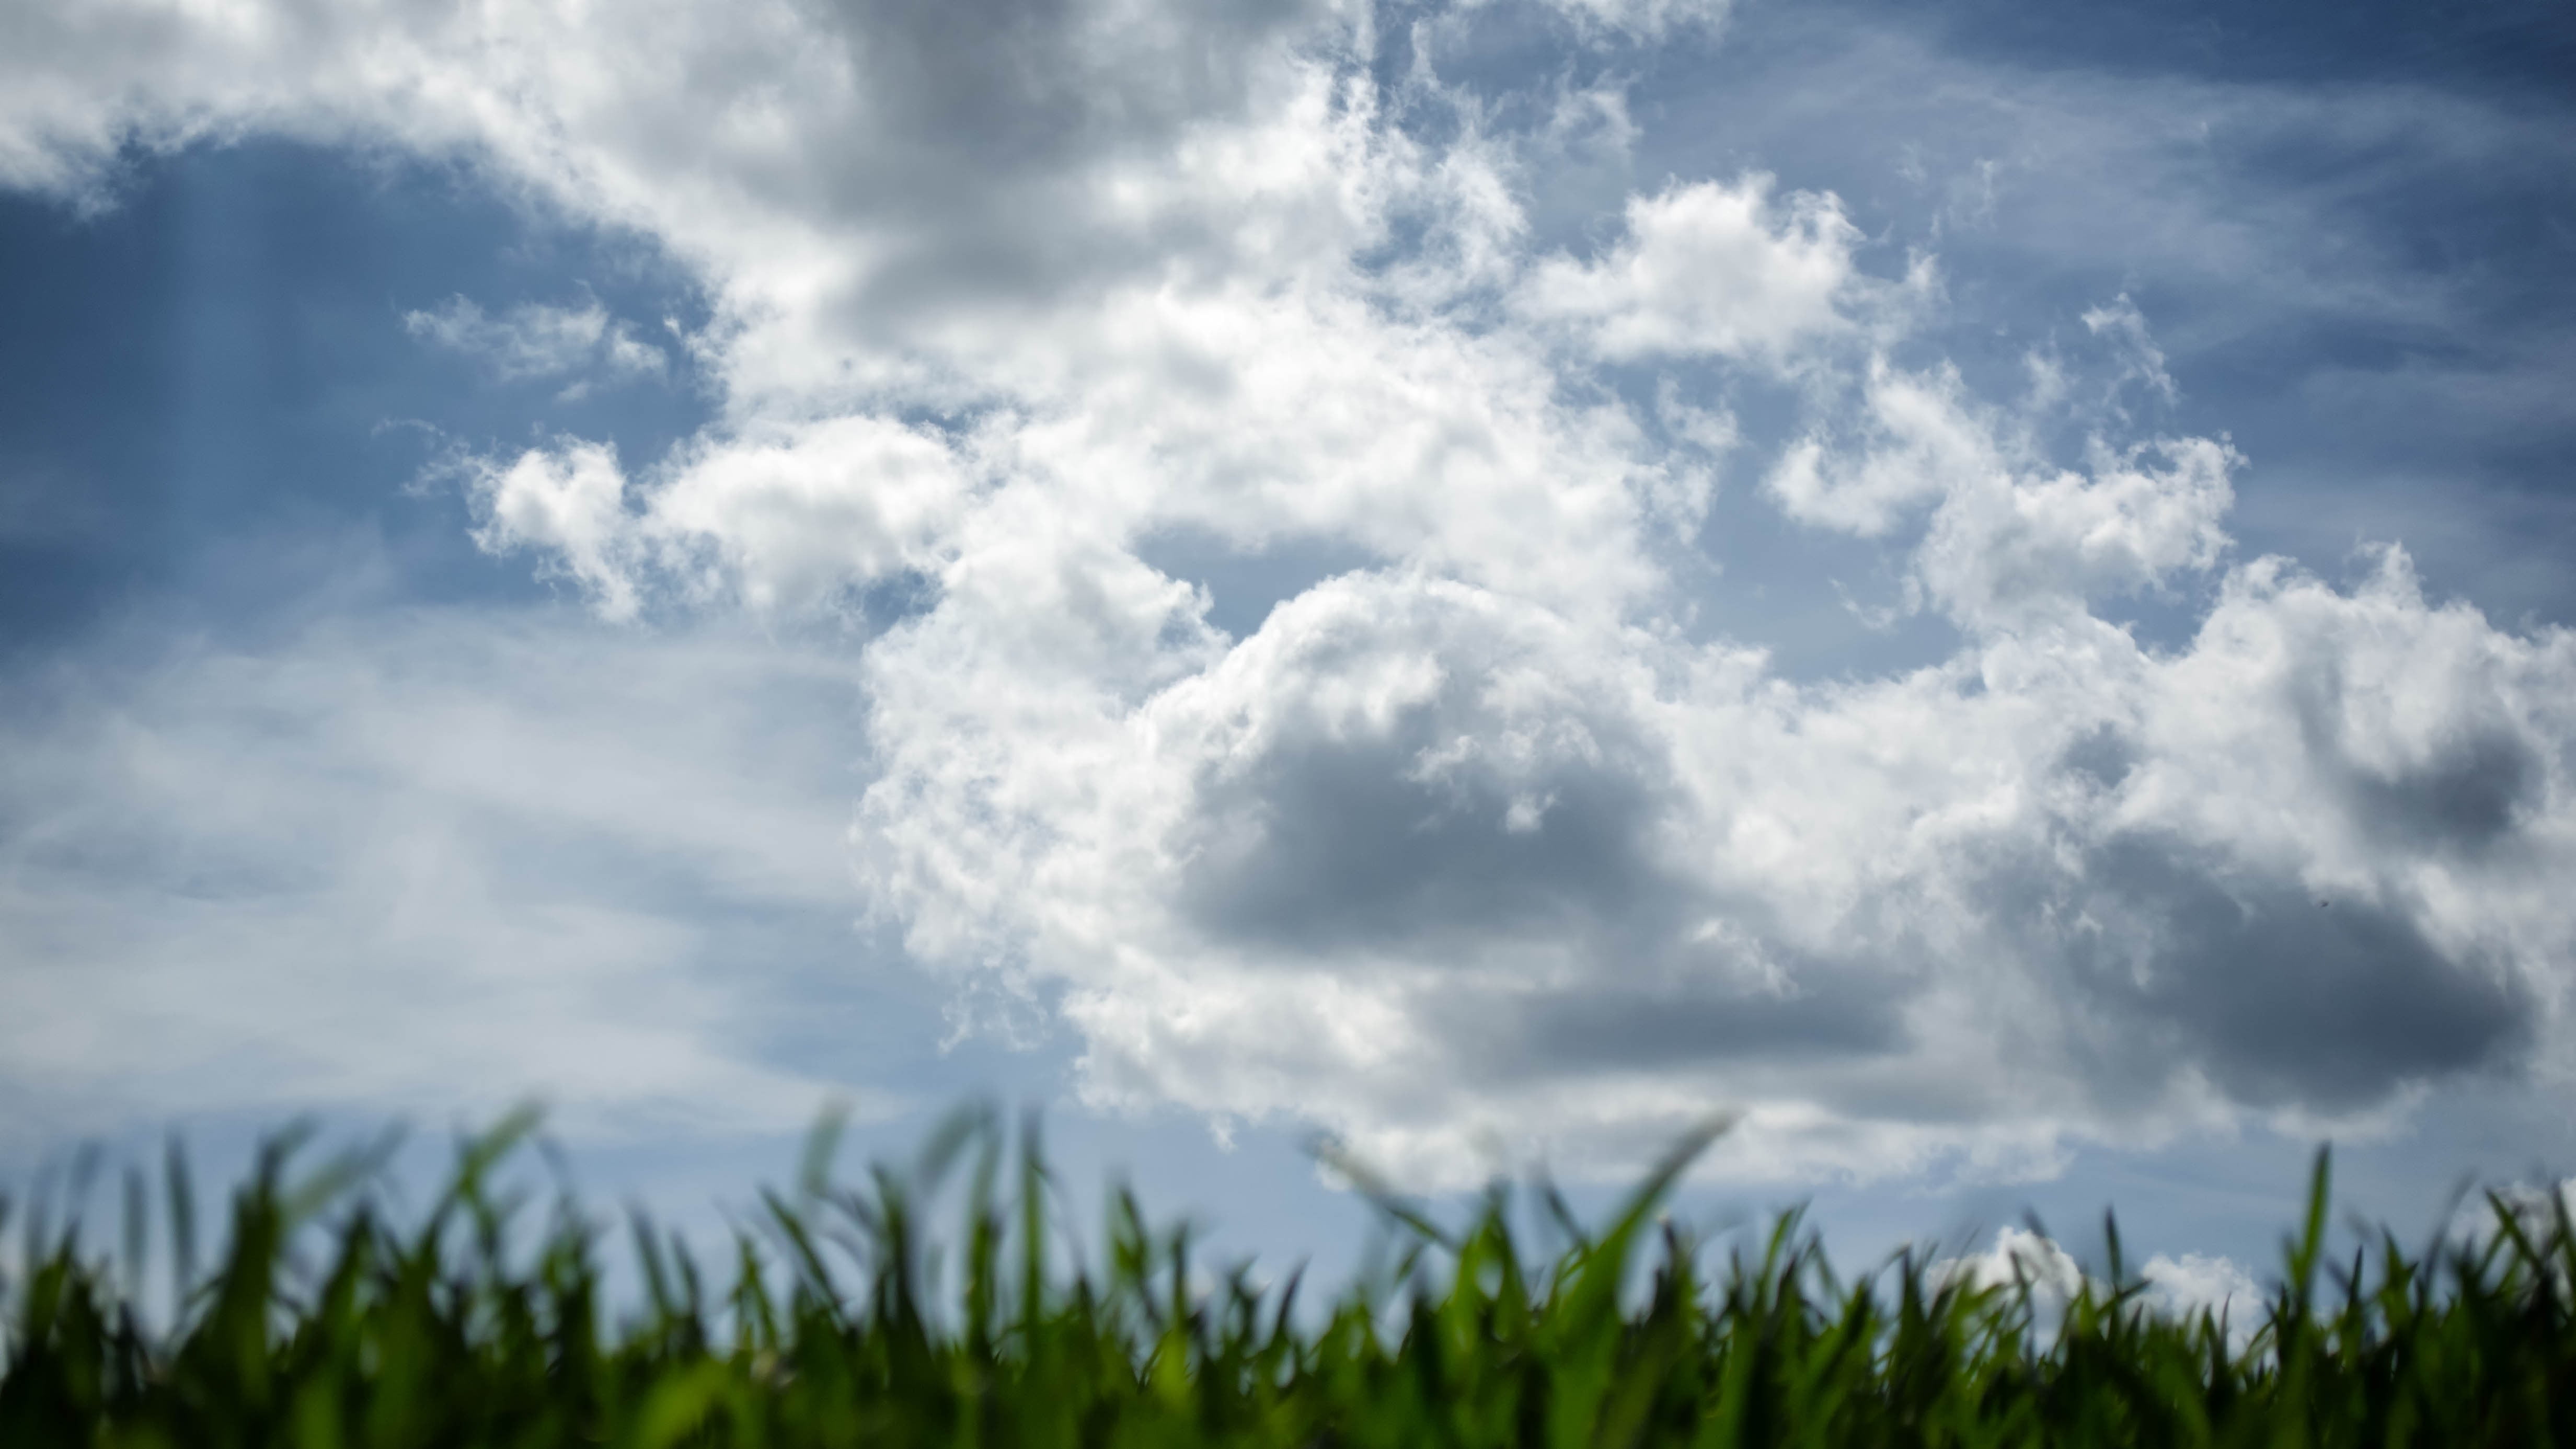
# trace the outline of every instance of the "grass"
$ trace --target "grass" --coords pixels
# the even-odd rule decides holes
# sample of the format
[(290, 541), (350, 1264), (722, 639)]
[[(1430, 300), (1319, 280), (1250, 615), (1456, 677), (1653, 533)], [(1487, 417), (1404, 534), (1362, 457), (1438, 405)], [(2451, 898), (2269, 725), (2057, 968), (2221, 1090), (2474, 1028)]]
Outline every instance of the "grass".
[[(1569, 1247), (1542, 1262), (1524, 1251), (1505, 1192), (1448, 1229), (1350, 1169), (1405, 1245), (1391, 1269), (1300, 1307), (1306, 1285), (1198, 1263), (1187, 1228), (1155, 1228), (1126, 1193), (1114, 1194), (1097, 1263), (1082, 1262), (1053, 1227), (1061, 1201), (1029, 1126), (1014, 1147), (991, 1113), (965, 1113), (934, 1134), (913, 1174), (875, 1168), (855, 1186), (831, 1177), (833, 1129), (818, 1130), (795, 1189), (768, 1190), (719, 1271), (634, 1215), (635, 1306), (612, 1311), (602, 1263), (611, 1233), (563, 1199), (539, 1219), (502, 1170), (531, 1134), (526, 1116), (461, 1149), (451, 1184), (417, 1223), (397, 1228), (371, 1185), (379, 1157), (355, 1153), (293, 1175), (297, 1138), (274, 1141), (231, 1200), (220, 1262), (198, 1272), (194, 1201), (176, 1148), (159, 1187), (127, 1174), (122, 1254), (92, 1251), (74, 1218), (56, 1227), (28, 1212), (17, 1273), (1, 1289), (0, 1446), (203, 1446), (1170, 1446), (2091, 1445), (2520, 1445), (2576, 1443), (2576, 1237), (2562, 1208), (2541, 1217), (2491, 1195), (2497, 1229), (2409, 1254), (2384, 1233), (2349, 1261), (2326, 1262), (2327, 1170), (2321, 1154), (2309, 1208), (2255, 1329), (2151, 1313), (2112, 1236), (2108, 1276), (2049, 1313), (2028, 1286), (1982, 1287), (1910, 1255), (1845, 1281), (1795, 1215), (1722, 1253), (1657, 1215), (1658, 1205), (1714, 1129), (1680, 1145), (1610, 1221), (1586, 1232), (1541, 1188)], [(923, 1226), (944, 1179), (958, 1185), (955, 1236), (942, 1248)], [(145, 1314), (147, 1249), (165, 1242), (169, 1311)]]

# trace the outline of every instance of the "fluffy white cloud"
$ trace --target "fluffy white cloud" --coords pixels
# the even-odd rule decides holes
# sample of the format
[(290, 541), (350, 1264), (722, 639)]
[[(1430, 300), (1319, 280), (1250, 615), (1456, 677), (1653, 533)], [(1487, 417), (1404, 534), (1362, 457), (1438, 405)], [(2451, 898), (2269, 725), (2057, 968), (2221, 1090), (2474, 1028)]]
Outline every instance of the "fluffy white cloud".
[(1937, 1261), (1926, 1274), (1934, 1284), (1959, 1283), (1965, 1288), (2017, 1292), (2026, 1285), (2035, 1302), (2054, 1312), (2082, 1291), (2088, 1279), (2077, 1260), (2056, 1242), (2032, 1230), (2008, 1226), (1998, 1230), (1994, 1246), (1985, 1252)]
[[(2269, 562), (2238, 576), (2190, 650), (2159, 657), (2098, 621), (2000, 637), (1942, 668), (1875, 683), (1797, 689), (1764, 675), (1757, 655), (1700, 646), (1401, 571), (1350, 575), (1313, 588), (1223, 655), (1190, 625), (1192, 597), (1139, 575), (1070, 641), (962, 666), (1001, 639), (943, 606), (882, 642), (872, 662), (879, 743), (894, 750), (864, 816), (875, 878), (930, 958), (993, 964), (1062, 992), (1099, 1091), (1232, 1113), (1320, 1115), (1367, 1147), (1437, 1174), (1474, 1175), (1483, 1139), (1569, 1161), (1622, 1154), (1716, 1101), (1752, 1106), (1728, 1154), (1748, 1171), (1896, 1171), (1953, 1153), (1997, 1171), (2041, 1170), (2066, 1136), (2159, 1134), (2245, 1106), (2353, 1112), (2439, 1075), (2538, 1052), (2555, 1059), (2569, 913), (2535, 888), (2566, 860), (2571, 643), (2500, 636), (2464, 608), (2427, 608), (2395, 555), (2367, 588), (2347, 595)], [(1099, 659), (1072, 679), (1040, 660)]]
[[(1939, 295), (1928, 259), (1880, 275), (1837, 201), (1745, 174), (1626, 198), (1616, 238), (1590, 258), (1533, 254), (1510, 142), (1435, 80), (1372, 81), (1375, 12), (1325, 5), (663, 4), (610, 16), (585, 5), (320, 11), (108, 5), (26, 15), (0, 72), (0, 160), (19, 181), (78, 187), (118, 145), (256, 126), (461, 153), (584, 218), (645, 233), (700, 271), (718, 308), (696, 357), (726, 391), (716, 426), (632, 475), (606, 443), (572, 440), (463, 466), (484, 547), (533, 550), (613, 619), (673, 608), (836, 609), (892, 585), (906, 601), (853, 640), (868, 693), (856, 856), (873, 904), (927, 964), (1046, 1003), (1080, 1034), (1095, 1097), (1321, 1123), (1404, 1174), (1458, 1181), (1499, 1150), (1612, 1169), (1719, 1103), (1748, 1109), (1721, 1158), (1742, 1173), (2045, 1172), (2072, 1141), (2147, 1139), (2261, 1112), (2360, 1115), (2477, 1068), (2572, 1066), (2562, 1004), (2576, 909), (2552, 886), (2575, 861), (2576, 642), (2426, 601), (2399, 553), (2347, 590), (2272, 558), (2226, 567), (2235, 455), (2219, 440), (2136, 434), (2108, 404), (2079, 458), (2058, 457), (2029, 413), (1984, 400), (1906, 329)], [(1796, 522), (1873, 541), (1961, 640), (1945, 661), (1894, 675), (1794, 683), (1724, 619), (1690, 619), (1668, 561), (1704, 527), (1733, 385), (1759, 383), (1806, 410), (1762, 492)], [(1147, 562), (1173, 529), (1245, 553), (1316, 544), (1340, 558), (1239, 637), (1209, 623), (1213, 584)], [(2103, 616), (2106, 600), (2215, 586), (2197, 634), (2159, 649)], [(2134, 306), (2087, 317), (2160, 392), (2163, 364)], [(1664, 370), (1654, 402), (1623, 393), (1601, 364)], [(1447, 105), (1458, 139), (1435, 145), (1401, 113)]]
[(2225, 1256), (2185, 1253), (2178, 1258), (2162, 1254), (2152, 1255), (2142, 1267), (2141, 1276), (2150, 1286), (2149, 1302), (2167, 1316), (2188, 1321), (2205, 1313), (2225, 1322), (2238, 1346), (2249, 1340), (2269, 1304), (2269, 1293), (2241, 1266)]
[(799, 423), (756, 424), (695, 441), (638, 483), (609, 446), (566, 438), (508, 459), (466, 458), (446, 467), (461, 478), (478, 519), (476, 541), (492, 553), (536, 550), (542, 567), (569, 576), (605, 618), (632, 620), (650, 589), (665, 583), (693, 601), (738, 600), (762, 613), (821, 609), (844, 600), (849, 591), (902, 574), (932, 572), (977, 483), (970, 461), (938, 434), (860, 414)]
[(1847, 304), (1869, 284), (1852, 261), (1859, 236), (1834, 197), (1806, 192), (1775, 200), (1773, 177), (1753, 172), (1731, 184), (1711, 182), (1672, 186), (1657, 196), (1631, 198), (1626, 209), (1626, 236), (1607, 254), (1589, 263), (1558, 256), (1533, 269), (1520, 304), (1534, 317), (1577, 325), (1600, 355), (1616, 360), (1699, 355), (1782, 359), (1813, 338), (1847, 332), (1854, 324)]
[(470, 497), (481, 520), (474, 537), (484, 549), (501, 554), (523, 548), (550, 551), (540, 567), (572, 577), (606, 619), (624, 621), (637, 615), (639, 592), (633, 575), (635, 542), (625, 503), (626, 481), (612, 447), (575, 441), (554, 450), (530, 450), (508, 466), (477, 460), (462, 465)]
[(1925, 596), (1961, 625), (1974, 629), (2020, 626), (2081, 611), (2093, 600), (2156, 590), (2177, 573), (2205, 571), (2217, 563), (2228, 542), (2223, 523), (2234, 496), (2229, 475), (2239, 461), (2226, 444), (2201, 438), (2164, 439), (2113, 449), (2096, 436), (2082, 472), (2047, 458), (2024, 421), (2001, 408), (1975, 404), (1953, 368), (1910, 374), (1873, 356), (1860, 385), (1860, 405), (1838, 424), (1847, 436), (1814, 431), (1788, 448), (1764, 482), (1792, 518), (1869, 537), (1885, 536), (1912, 517), (1929, 514), (1927, 529), (1912, 557), (1913, 580)]
[[(1999, 1229), (1993, 1246), (1985, 1251), (1933, 1262), (1926, 1275), (1931, 1282), (2017, 1294), (2026, 1289), (2043, 1333), (2060, 1318), (2068, 1304), (2089, 1286), (2100, 1301), (2112, 1291), (2111, 1285), (2092, 1277), (2060, 1244), (2033, 1230), (2010, 1226)], [(2178, 1258), (2163, 1254), (2152, 1255), (2137, 1272), (2146, 1289), (2137, 1303), (2158, 1316), (2189, 1323), (2205, 1313), (2226, 1325), (2232, 1347), (2242, 1353), (2268, 1310), (2270, 1296), (2243, 1267), (2225, 1256), (2187, 1253)]]

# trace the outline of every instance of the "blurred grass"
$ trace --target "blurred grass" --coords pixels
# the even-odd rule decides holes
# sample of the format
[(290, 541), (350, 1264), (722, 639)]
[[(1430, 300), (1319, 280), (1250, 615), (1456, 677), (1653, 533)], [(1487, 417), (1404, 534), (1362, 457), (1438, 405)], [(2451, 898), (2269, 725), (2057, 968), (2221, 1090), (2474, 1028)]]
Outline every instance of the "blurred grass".
[[(1609, 1222), (1587, 1232), (1542, 1190), (1571, 1246), (1543, 1262), (1524, 1251), (1505, 1189), (1454, 1230), (1432, 1221), (1345, 1160), (1333, 1162), (1382, 1208), (1407, 1247), (1393, 1268), (1301, 1309), (1299, 1279), (1264, 1285), (1247, 1265), (1202, 1265), (1187, 1227), (1154, 1227), (1130, 1195), (1114, 1193), (1097, 1264), (1074, 1261), (1033, 1121), (1012, 1138), (990, 1111), (967, 1111), (935, 1132), (911, 1174), (876, 1167), (854, 1185), (832, 1175), (836, 1122), (817, 1129), (793, 1190), (767, 1190), (719, 1269), (636, 1213), (628, 1221), (639, 1303), (612, 1312), (603, 1264), (610, 1234), (565, 1198), (533, 1222), (525, 1190), (500, 1185), (535, 1126), (525, 1114), (461, 1148), (451, 1183), (415, 1225), (398, 1230), (371, 1188), (386, 1150), (349, 1153), (292, 1174), (303, 1140), (275, 1139), (231, 1200), (220, 1260), (199, 1272), (195, 1196), (175, 1145), (157, 1186), (126, 1172), (120, 1252), (93, 1250), (76, 1218), (50, 1224), (39, 1193), (0, 1298), (0, 1446), (856, 1446), (1327, 1446), (2520, 1445), (2576, 1443), (2576, 1240), (2565, 1211), (2488, 1198), (2496, 1226), (2409, 1254), (2385, 1234), (2348, 1262), (2326, 1262), (2326, 1159), (2277, 1285), (2252, 1326), (2153, 1313), (2111, 1234), (2107, 1276), (2052, 1304), (2027, 1281), (1993, 1286), (1910, 1254), (1845, 1282), (1793, 1214), (1759, 1248), (1714, 1252), (1657, 1214), (1660, 1202), (1717, 1126), (1679, 1145)], [(953, 1238), (935, 1243), (922, 1218), (952, 1180), (961, 1187)], [(142, 1311), (157, 1282), (168, 1311)]]

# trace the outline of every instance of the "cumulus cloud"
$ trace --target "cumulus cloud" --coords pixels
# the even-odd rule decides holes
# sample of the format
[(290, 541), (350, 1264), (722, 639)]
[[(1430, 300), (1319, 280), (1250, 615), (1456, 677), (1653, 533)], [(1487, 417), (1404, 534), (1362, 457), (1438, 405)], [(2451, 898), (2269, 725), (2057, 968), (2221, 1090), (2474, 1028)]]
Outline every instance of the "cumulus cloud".
[(1442, 581), (1387, 571), (1341, 576), (1290, 602), (1223, 656), (1189, 630), (1190, 596), (1142, 577), (1117, 597), (1136, 662), (1112, 691), (1006, 666), (964, 685), (948, 606), (887, 639), (871, 663), (880, 740), (902, 745), (862, 812), (878, 879), (930, 958), (990, 962), (1063, 989), (1101, 1090), (1251, 1116), (1290, 1109), (1322, 1115), (1389, 1156), (1472, 1175), (1464, 1143), (1490, 1135), (1568, 1160), (1627, 1131), (1626, 1149), (1713, 1100), (1754, 1104), (1733, 1153), (1752, 1169), (1884, 1171), (1956, 1154), (1999, 1171), (2040, 1170), (2065, 1135), (2156, 1133), (2244, 1108), (2361, 1111), (2442, 1075), (2516, 1060), (2550, 1045), (2567, 916), (2533, 891), (2562, 853), (2570, 642), (2504, 637), (2462, 607), (2428, 608), (2395, 554), (2351, 594), (2273, 564), (2239, 575), (2188, 651), (2159, 657), (2090, 615), (2033, 636), (2003, 635), (1943, 667), (1873, 683), (1794, 688), (1764, 674), (1758, 655), (1694, 647)]
[(2150, 1287), (2149, 1301), (2169, 1318), (2192, 1319), (2206, 1314), (2227, 1324), (2232, 1338), (2240, 1345), (2251, 1338), (2256, 1322), (2266, 1310), (2270, 1295), (2244, 1268), (2225, 1256), (2185, 1253), (2178, 1258), (2163, 1254), (2152, 1255), (2141, 1268), (2141, 1276)]
[(462, 483), (478, 521), (474, 538), (488, 553), (534, 552), (542, 569), (570, 579), (600, 614), (615, 621), (635, 619), (649, 590), (667, 585), (686, 599), (739, 601), (762, 613), (815, 610), (846, 599), (852, 589), (936, 567), (939, 547), (973, 493), (976, 475), (947, 439), (888, 420), (861, 415), (754, 427), (696, 441), (641, 480), (631, 480), (613, 447), (567, 438), (505, 459), (469, 457), (445, 465)]
[(2084, 610), (2093, 601), (2158, 590), (2176, 574), (2204, 572), (2216, 564), (2228, 545), (2223, 519), (2234, 498), (2230, 476), (2241, 460), (2223, 442), (2202, 438), (2159, 438), (2114, 448), (2095, 435), (2082, 468), (2066, 468), (2040, 449), (2024, 419), (1970, 398), (1953, 367), (1912, 373), (1872, 358), (1850, 414), (1790, 445), (1764, 481), (1789, 516), (1813, 525), (1879, 538), (1920, 517), (1926, 527), (1911, 560), (1912, 581), (1927, 600), (1970, 629), (2012, 627)]
[(554, 450), (530, 450), (506, 466), (478, 460), (464, 465), (469, 495), (480, 520), (474, 536), (481, 547), (496, 554), (529, 548), (545, 552), (542, 567), (571, 577), (607, 619), (622, 621), (636, 616), (639, 594), (632, 572), (633, 534), (625, 504), (626, 480), (611, 446), (575, 441)]
[(1967, 1289), (2016, 1292), (2027, 1286), (2035, 1302), (2045, 1304), (2054, 1312), (2083, 1290), (2089, 1279), (2076, 1259), (2056, 1242), (2032, 1230), (2008, 1226), (1998, 1230), (1994, 1245), (1984, 1252), (1937, 1261), (1926, 1275), (1935, 1284), (1955, 1283)]
[[(1507, 146), (1433, 82), (1374, 80), (1376, 12), (1317, 4), (696, 6), (676, 0), (610, 24), (589, 7), (523, 6), (473, 22), (422, 12), (201, 12), (122, 4), (30, 18), (11, 73), (85, 72), (80, 89), (0, 86), (0, 156), (21, 181), (75, 187), (121, 144), (256, 126), (461, 153), (583, 218), (648, 234), (705, 277), (717, 319), (692, 345), (724, 391), (721, 418), (669, 457), (629, 467), (606, 441), (570, 439), (461, 466), (484, 548), (529, 552), (613, 620), (741, 606), (773, 617), (900, 593), (852, 642), (867, 696), (855, 859), (872, 907), (927, 965), (1044, 1005), (1079, 1034), (1093, 1098), (1323, 1124), (1408, 1176), (1457, 1182), (1485, 1172), (1484, 1144), (1613, 1172), (1722, 1102), (1747, 1108), (1719, 1160), (1738, 1173), (2047, 1172), (2076, 1141), (2140, 1141), (2269, 1114), (2368, 1115), (2459, 1073), (2570, 1065), (2562, 998), (2576, 911), (2552, 886), (2575, 860), (2576, 637), (2500, 630), (2467, 606), (2429, 601), (2397, 549), (2342, 587), (2278, 558), (2236, 559), (2224, 524), (2243, 461), (2220, 439), (2138, 432), (2106, 405), (2074, 454), (2054, 452), (2030, 411), (1983, 399), (1909, 327), (1940, 298), (1930, 259), (1875, 263), (1837, 200), (1745, 173), (1631, 195), (1593, 254), (1534, 253)], [(1760, 385), (1802, 410), (1760, 493), (1796, 525), (1872, 542), (1957, 636), (1948, 657), (1906, 672), (1800, 683), (1725, 619), (1691, 619), (1669, 562), (1707, 527), (1712, 458), (1735, 446), (1729, 389)], [(1240, 632), (1210, 622), (1225, 577), (1179, 577), (1148, 558), (1177, 529), (1247, 554), (1303, 547), (1336, 561)], [(2108, 606), (2142, 594), (2206, 605), (2180, 643), (2146, 644)], [(2153, 389), (2171, 382), (2134, 305), (2097, 313)], [(1450, 104), (1455, 142), (1403, 115)]]
[(1656, 196), (1631, 198), (1626, 209), (1626, 236), (1605, 255), (1591, 262), (1555, 257), (1532, 270), (1521, 305), (1533, 316), (1580, 326), (1590, 347), (1614, 360), (1701, 355), (1782, 359), (1810, 338), (1850, 329), (1849, 295), (1866, 284), (1851, 256), (1859, 236), (1834, 197), (1806, 192), (1774, 199), (1774, 177), (1754, 172), (1734, 182), (1676, 185)]
[[(1926, 1276), (1935, 1285), (1949, 1284), (2016, 1295), (2026, 1291), (2043, 1332), (2056, 1322), (2076, 1297), (2090, 1287), (2098, 1301), (2109, 1297), (2113, 1286), (2091, 1276), (2060, 1244), (2034, 1230), (2009, 1226), (1998, 1230), (1993, 1246), (1984, 1251), (1935, 1261)], [(2152, 1255), (2137, 1272), (2145, 1289), (2136, 1302), (2159, 1317), (2188, 1322), (2205, 1315), (2225, 1325), (2233, 1348), (2240, 1353), (2250, 1342), (2268, 1308), (2270, 1295), (2243, 1267), (2225, 1256), (2187, 1253), (2178, 1258), (2163, 1254)]]

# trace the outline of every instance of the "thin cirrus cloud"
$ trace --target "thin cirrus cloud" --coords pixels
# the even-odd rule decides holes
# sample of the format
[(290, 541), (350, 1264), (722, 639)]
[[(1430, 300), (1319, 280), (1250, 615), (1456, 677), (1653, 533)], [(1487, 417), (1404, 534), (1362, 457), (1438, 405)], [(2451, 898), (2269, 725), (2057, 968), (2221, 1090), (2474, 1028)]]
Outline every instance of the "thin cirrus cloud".
[[(1862, 232), (1837, 196), (1736, 165), (1628, 193), (1580, 240), (1538, 223), (1535, 180), (1564, 142), (1442, 69), (1475, 6), (1413, 30), (1408, 71), (1379, 75), (1393, 26), (1369, 6), (672, 5), (612, 26), (587, 7), (526, 6), (472, 23), (422, 12), (282, 13), (261, 27), (131, 5), (34, 22), (12, 68), (80, 84), (7, 88), (0, 158), (13, 180), (79, 193), (119, 147), (247, 128), (458, 155), (574, 216), (649, 236), (704, 280), (716, 318), (690, 345), (723, 394), (718, 422), (667, 457), (628, 462), (609, 439), (567, 438), (455, 464), (487, 550), (532, 559), (612, 621), (867, 614), (847, 645), (867, 701), (852, 855), (868, 905), (930, 969), (1042, 1004), (1074, 1035), (1091, 1100), (1323, 1126), (1421, 1181), (1472, 1179), (1501, 1151), (1615, 1171), (1717, 1102), (1746, 1109), (1724, 1160), (1744, 1174), (2046, 1173), (2080, 1142), (2149, 1142), (2254, 1120), (2372, 1121), (2459, 1074), (2569, 1067), (2563, 1007), (2576, 736), (2576, 641), (2433, 599), (2395, 545), (2344, 584), (2235, 544), (2229, 510), (2254, 466), (2225, 439), (2171, 430), (2177, 360), (2129, 293), (2091, 295), (2077, 325), (2118, 355), (2088, 384), (1992, 395), (1947, 353), (1951, 285), (1935, 237), (1907, 252)], [(1794, 680), (1772, 666), (1758, 609), (1696, 610), (1673, 561), (1731, 523), (1721, 495), (1883, 551), (1905, 612), (1946, 629), (1941, 658), (1875, 674)], [(487, 313), (460, 298), (413, 329), (532, 376), (572, 349), (614, 368), (619, 323), (584, 313)], [(1180, 578), (1150, 560), (1176, 529), (1250, 556), (1298, 546), (1343, 560), (1242, 631), (1209, 622), (1225, 573)], [(1669, 40), (1678, 6), (1564, 6), (1587, 45)], [(2145, 643), (2116, 611), (2143, 598), (2192, 611), (2178, 641)], [(1740, 414), (1787, 418), (1766, 455)]]

